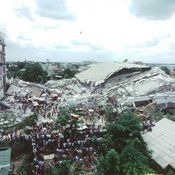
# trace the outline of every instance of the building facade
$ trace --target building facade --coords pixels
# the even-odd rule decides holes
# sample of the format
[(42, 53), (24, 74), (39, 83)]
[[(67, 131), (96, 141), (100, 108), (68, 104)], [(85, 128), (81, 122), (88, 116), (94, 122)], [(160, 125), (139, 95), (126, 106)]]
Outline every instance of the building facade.
[(5, 56), (5, 45), (6, 47), (5, 42), (5, 37), (3, 33), (1, 31), (0, 33), (0, 99), (2, 99), (4, 95), (4, 89), (6, 81), (6, 71)]

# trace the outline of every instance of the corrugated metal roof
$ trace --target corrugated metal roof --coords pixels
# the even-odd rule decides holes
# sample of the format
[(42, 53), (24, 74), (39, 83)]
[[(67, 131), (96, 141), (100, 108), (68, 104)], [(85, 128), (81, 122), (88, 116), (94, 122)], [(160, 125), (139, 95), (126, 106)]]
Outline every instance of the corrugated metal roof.
[(174, 168), (175, 168), (175, 122), (172, 121), (168, 119), (165, 118), (156, 123), (156, 125), (153, 129), (152, 131), (142, 135), (142, 136), (144, 140), (148, 145), (148, 148), (153, 151), (152, 157), (162, 168), (166, 168), (169, 164), (170, 165)]
[(11, 150), (10, 148), (0, 148), (0, 175), (8, 175), (10, 168), (10, 164)]
[(102, 83), (114, 73), (126, 68), (126, 69), (137, 68), (150, 68), (147, 66), (141, 65), (128, 63), (124, 63), (108, 62), (104, 62), (106, 63), (101, 63), (90, 65), (92, 66), (88, 69), (84, 71), (79, 73), (80, 74), (75, 75), (80, 81), (84, 83), (90, 81), (95, 83), (98, 84)]

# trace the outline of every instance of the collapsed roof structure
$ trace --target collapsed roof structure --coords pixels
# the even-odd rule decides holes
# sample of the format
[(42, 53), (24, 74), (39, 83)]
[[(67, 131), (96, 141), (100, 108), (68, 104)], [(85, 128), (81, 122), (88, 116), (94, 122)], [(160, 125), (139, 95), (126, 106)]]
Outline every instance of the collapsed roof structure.
[[(146, 103), (147, 104), (155, 101), (159, 104), (158, 96), (162, 99), (168, 98), (170, 103), (174, 105), (174, 102), (170, 99), (172, 99), (172, 94), (175, 89), (175, 83), (173, 78), (172, 78), (159, 68), (151, 68), (147, 66), (127, 63), (100, 63), (92, 65), (86, 70), (76, 75), (76, 78), (59, 80), (52, 80), (48, 81), (45, 85), (49, 90), (58, 93), (57, 91), (59, 91), (60, 100), (59, 105), (62, 103), (67, 104), (79, 104), (77, 103), (87, 104), (87, 106), (91, 106), (92, 101), (90, 100), (95, 97), (97, 104), (103, 105), (109, 97), (115, 97), (119, 105), (123, 110), (128, 103), (130, 107), (134, 103), (135, 103), (134, 107), (137, 107), (137, 104), (142, 106)], [(101, 88), (94, 87), (84, 86), (88, 84), (92, 85), (97, 85), (102, 84)], [(168, 91), (170, 91), (170, 94), (166, 94), (165, 98), (161, 95)], [(98, 89), (99, 93), (92, 93), (93, 89)]]
[[(44, 85), (35, 84), (16, 79), (10, 83), (10, 86), (6, 93), (6, 97), (2, 100), (11, 108), (9, 118), (0, 114), (0, 126), (5, 126), (22, 121), (23, 115), (22, 111), (18, 112), (22, 105), (18, 100), (27, 96), (29, 96), (33, 106), (39, 105), (37, 104), (45, 101), (48, 103), (57, 103), (57, 107), (76, 106), (84, 106), (87, 108), (98, 108), (98, 106), (105, 106), (109, 101), (119, 113), (128, 108), (131, 109), (139, 108), (145, 106), (146, 112), (152, 114), (152, 108), (157, 109), (156, 106), (161, 107), (161, 109), (165, 109), (169, 107), (175, 108), (175, 80), (159, 68), (153, 67), (153, 68), (143, 65), (124, 63), (97, 63), (99, 64), (94, 64), (86, 70), (76, 75), (76, 78), (57, 80), (50, 80)], [(4, 109), (4, 105), (0, 105), (0, 108)], [(25, 112), (31, 114), (31, 110)], [(56, 98), (58, 100), (52, 100)]]
[(10, 106), (9, 106), (1, 101), (0, 102), (0, 112), (4, 110), (10, 109)]
[(152, 131), (142, 135), (142, 136), (144, 140), (148, 145), (148, 148), (153, 151), (152, 158), (152, 159), (160, 165), (163, 169), (165, 168), (169, 165), (174, 168), (175, 168), (175, 122), (165, 118), (163, 118), (163, 119), (156, 123), (156, 125), (153, 129)]
[(46, 87), (38, 84), (32, 83), (31, 83), (20, 80), (16, 80), (18, 79), (14, 80), (17, 82), (11, 83), (11, 84), (6, 93), (6, 95), (13, 95), (11, 96), (15, 95), (15, 94), (19, 96), (24, 96), (22, 97), (26, 96), (29, 92), (32, 95), (37, 96), (35, 97), (40, 97), (41, 93), (47, 89), (44, 88)]
[(74, 76), (82, 83), (87, 84), (91, 83), (95, 85), (96, 86), (100, 84), (102, 84), (107, 80), (115, 77), (116, 76), (120, 76), (121, 79), (123, 74), (126, 77), (132, 73), (133, 74), (139, 73), (150, 69), (151, 68), (145, 65), (141, 65), (129, 63), (108, 62), (106, 63), (104, 63), (99, 63), (91, 65), (87, 70), (81, 72)]
[(152, 68), (151, 70), (144, 72), (140, 73), (129, 78), (121, 82), (122, 81), (115, 81), (108, 83), (108, 81), (105, 85), (107, 93), (107, 95), (112, 96), (112, 95), (116, 96), (120, 99), (121, 104), (131, 103), (136, 102), (155, 99), (157, 95), (158, 96), (162, 96), (163, 93), (171, 92), (168, 96), (172, 95), (174, 90), (175, 90), (174, 85), (174, 79), (172, 78), (159, 68)]
[[(173, 91), (175, 92), (175, 82), (173, 78), (168, 75), (163, 71), (159, 68), (150, 68), (150, 66), (127, 63), (119, 63), (113, 62), (111, 63), (98, 63), (94, 64), (87, 68), (87, 70), (81, 72), (76, 75), (76, 78), (59, 80), (52, 80), (48, 81), (45, 85), (40, 85), (33, 83), (25, 82), (21, 80), (15, 80), (10, 86), (6, 93), (7, 97), (5, 99), (6, 102), (14, 101), (13, 96), (25, 97), (28, 93), (34, 98), (41, 98), (42, 93), (48, 97), (56, 94), (58, 96), (59, 106), (74, 105), (83, 104), (87, 106), (96, 106), (105, 104), (109, 98), (113, 98), (118, 105), (119, 111), (125, 110), (128, 106), (134, 106), (134, 107), (147, 105), (148, 103), (155, 102), (163, 106), (160, 102), (161, 100), (166, 101), (167, 104), (164, 103), (164, 106), (175, 106), (172, 95), (174, 96)], [(162, 98), (162, 96), (166, 91), (166, 96)], [(48, 91), (50, 95), (46, 95)], [(92, 86), (86, 86), (87, 84)], [(158, 95), (160, 97), (158, 100)], [(47, 97), (47, 102), (49, 99)]]

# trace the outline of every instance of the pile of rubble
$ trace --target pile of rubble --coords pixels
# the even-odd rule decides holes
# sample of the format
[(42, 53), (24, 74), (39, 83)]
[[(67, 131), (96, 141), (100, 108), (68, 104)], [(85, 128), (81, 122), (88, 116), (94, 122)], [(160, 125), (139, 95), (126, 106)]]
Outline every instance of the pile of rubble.
[[(38, 119), (37, 123), (30, 127), (30, 134), (28, 135), (24, 134), (22, 130), (20, 134), (16, 134), (16, 130), (10, 135), (10, 139), (17, 141), (21, 137), (25, 136), (26, 140), (32, 142), (33, 154), (35, 155), (33, 160), (35, 167), (32, 167), (34, 172), (38, 170), (38, 161), (42, 162), (43, 166), (45, 158), (36, 155), (41, 151), (49, 149), (52, 159), (56, 162), (69, 158), (69, 160), (75, 162), (79, 160), (87, 167), (91, 169), (98, 149), (89, 144), (89, 140), (91, 141), (94, 136), (100, 140), (104, 130), (107, 121), (106, 110), (106, 105), (110, 105), (112, 108), (112, 115), (116, 118), (116, 114), (132, 106), (133, 108), (142, 107), (151, 113), (155, 104), (162, 108), (175, 107), (175, 80), (160, 69), (155, 67), (151, 69), (146, 66), (135, 66), (126, 64), (124, 69), (117, 64), (113, 68), (112, 72), (106, 70), (104, 76), (99, 76), (100, 72), (98, 72), (98, 76), (92, 80), (83, 79), (85, 83), (76, 78), (57, 80), (51, 80), (43, 85), (27, 82), (20, 80), (15, 80), (10, 86), (3, 101), (6, 106), (1, 108), (0, 109), (5, 111), (0, 113), (0, 128), (4, 128), (0, 132), (0, 139), (3, 134), (3, 130), (7, 127), (13, 127), (22, 121), (28, 116), (34, 113), (38, 113)], [(140, 113), (144, 120), (143, 127), (144, 130), (151, 130), (154, 125), (148, 114)], [(63, 126), (58, 122), (61, 117), (65, 117), (61, 110), (66, 110), (69, 119), (65, 126)], [(83, 147), (85, 151), (80, 154), (81, 150), (76, 148)], [(46, 157), (50, 156), (47, 151), (44, 151)], [(88, 161), (89, 155), (93, 155), (90, 161)], [(36, 145), (40, 145), (39, 148), (39, 152)], [(44, 171), (45, 166), (40, 168)], [(67, 133), (72, 133), (67, 137)], [(75, 138), (71, 138), (75, 133)], [(73, 127), (74, 123), (78, 125)], [(41, 139), (44, 144), (40, 143)], [(95, 82), (96, 78), (99, 82)], [(66, 135), (67, 138), (63, 139)]]
[(165, 72), (158, 68), (153, 68), (153, 69), (135, 76), (128, 79), (124, 81), (120, 82), (118, 82), (118, 85), (106, 89), (107, 95), (112, 96), (112, 95), (117, 97), (119, 102), (121, 106), (124, 106), (131, 99), (137, 99), (138, 97), (149, 96), (150, 96), (150, 100), (151, 99), (153, 95), (155, 97), (161, 94), (167, 93), (168, 92), (173, 95), (173, 94), (175, 91), (175, 80), (171, 77), (165, 73)]
[[(100, 86), (94, 86), (94, 83), (89, 85), (85, 84), (76, 78), (69, 79), (55, 80), (50, 80), (44, 85), (26, 82), (21, 80), (15, 80), (10, 86), (6, 93), (6, 97), (3, 101), (11, 107), (11, 110), (22, 110), (21, 114), (22, 113), (26, 115), (39, 108), (44, 104), (47, 104), (47, 113), (53, 114), (52, 109), (49, 109), (49, 105), (54, 106), (58, 112), (61, 107), (73, 106), (76, 107), (82, 107), (88, 109), (92, 109), (100, 107), (98, 106), (103, 106), (109, 103), (119, 112), (125, 109), (129, 106), (134, 105), (132, 106), (137, 107), (136, 103), (147, 101), (156, 102), (160, 104), (160, 101), (163, 100), (169, 103), (168, 99), (174, 104), (173, 98), (175, 90), (175, 80), (159, 68), (155, 68), (149, 69), (143, 66), (141, 67), (147, 70), (138, 72), (133, 74), (133, 70), (132, 69), (130, 77), (127, 69), (127, 75), (124, 79), (125, 73), (122, 75), (122, 79), (118, 79), (115, 81), (114, 75), (112, 78), (113, 81), (110, 81), (110, 79), (104, 80), (104, 84)], [(119, 73), (115, 76), (121, 76)], [(55, 112), (54, 115), (58, 115)]]

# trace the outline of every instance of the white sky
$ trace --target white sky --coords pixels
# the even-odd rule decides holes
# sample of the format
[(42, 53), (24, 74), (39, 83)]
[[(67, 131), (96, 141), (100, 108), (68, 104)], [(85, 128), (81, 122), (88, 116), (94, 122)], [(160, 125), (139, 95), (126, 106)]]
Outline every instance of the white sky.
[(6, 36), (7, 52), (7, 61), (16, 60), (22, 61), (26, 59), (29, 60), (46, 61), (48, 59), (51, 61), (75, 61), (92, 60), (101, 61), (122, 60), (127, 59), (130, 61), (159, 62), (170, 63), (175, 63), (175, 18), (174, 14), (175, 10), (175, 1), (173, 0), (159, 0), (96, 0), (4, 0), (0, 0), (0, 30), (4, 32)]

